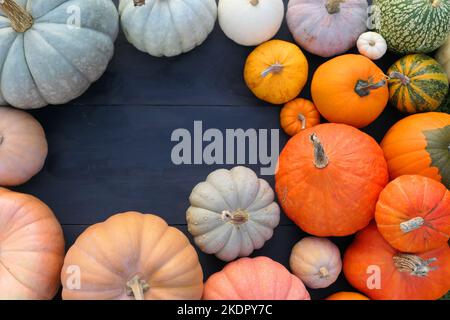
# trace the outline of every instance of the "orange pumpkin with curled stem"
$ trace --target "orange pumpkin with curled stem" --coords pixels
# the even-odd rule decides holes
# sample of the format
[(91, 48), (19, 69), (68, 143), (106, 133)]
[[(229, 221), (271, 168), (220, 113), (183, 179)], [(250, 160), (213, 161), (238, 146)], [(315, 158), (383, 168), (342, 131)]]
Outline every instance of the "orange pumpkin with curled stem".
[(294, 100), (287, 103), (282, 109), (280, 115), (280, 122), (283, 129), (289, 136), (293, 136), (301, 131), (314, 126), (320, 124), (320, 115), (317, 109), (312, 102), (306, 99), (299, 98)]
[(353, 292), (339, 292), (334, 294), (333, 294), (326, 298), (325, 300), (370, 300), (370, 299), (363, 295), (359, 293)]

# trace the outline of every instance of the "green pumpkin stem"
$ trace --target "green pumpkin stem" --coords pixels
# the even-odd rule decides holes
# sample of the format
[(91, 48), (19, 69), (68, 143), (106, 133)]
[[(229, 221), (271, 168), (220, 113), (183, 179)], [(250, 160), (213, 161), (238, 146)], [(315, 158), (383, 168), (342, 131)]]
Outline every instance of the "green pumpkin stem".
[(366, 81), (362, 80), (358, 81), (355, 87), (355, 91), (360, 97), (364, 97), (369, 96), (372, 90), (375, 90), (381, 88), (385, 86), (387, 82), (386, 79), (383, 79), (378, 82), (374, 83), (372, 78), (368, 78), (370, 79)]
[(32, 16), (26, 9), (19, 5), (13, 0), (0, 0), (0, 8), (10, 20), (11, 26), (15, 31), (21, 33), (25, 32), (33, 26), (34, 20)]
[(325, 6), (329, 14), (335, 14), (340, 12), (340, 4), (345, 2), (345, 0), (328, 0)]
[(146, 283), (147, 282), (139, 277), (141, 276), (135, 275), (132, 279), (128, 281), (126, 285), (127, 295), (131, 297), (134, 297), (135, 300), (145, 300), (145, 298), (144, 293), (150, 289), (150, 286)]
[(400, 228), (404, 233), (408, 233), (420, 228), (424, 223), (426, 221), (421, 217), (416, 217), (407, 221), (400, 223)]
[(314, 163), (315, 167), (319, 169), (323, 169), (327, 167), (329, 163), (329, 160), (326, 154), (322, 144), (320, 140), (317, 135), (314, 132), (310, 137), (310, 141), (312, 142), (314, 149)]
[(390, 73), (389, 76), (390, 79), (399, 79), (403, 86), (404, 84), (405, 86), (410, 84), (411, 80), (409, 77), (397, 71), (394, 71)]
[(433, 258), (426, 260), (416, 255), (399, 253), (393, 257), (394, 264), (399, 272), (406, 272), (413, 276), (422, 277), (427, 276), (429, 272), (437, 269), (437, 267), (430, 267), (430, 264), (438, 260)]

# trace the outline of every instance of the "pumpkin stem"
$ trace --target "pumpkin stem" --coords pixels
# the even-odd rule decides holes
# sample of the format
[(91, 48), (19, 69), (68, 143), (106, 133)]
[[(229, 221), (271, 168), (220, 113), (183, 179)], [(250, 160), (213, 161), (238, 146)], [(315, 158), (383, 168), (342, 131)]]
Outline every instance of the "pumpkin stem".
[(135, 300), (145, 300), (145, 298), (144, 293), (150, 289), (150, 286), (146, 283), (147, 282), (139, 277), (141, 276), (135, 275), (132, 279), (127, 282), (127, 295), (131, 297), (134, 297)]
[(259, 0), (250, 0), (250, 4), (254, 5), (252, 6), (257, 6), (259, 4)]
[(390, 80), (391, 79), (397, 79), (401, 81), (402, 85), (408, 85), (410, 82), (411, 81), (409, 77), (399, 72), (395, 71), (391, 72), (389, 75)]
[(274, 74), (280, 74), (283, 69), (283, 65), (277, 62), (276, 62), (262, 72), (261, 75), (263, 77), (265, 77), (271, 73)]
[(394, 264), (398, 270), (398, 271), (403, 272), (408, 272), (411, 276), (423, 277), (427, 276), (429, 272), (437, 269), (437, 267), (430, 267), (429, 265), (437, 260), (436, 258), (432, 258), (427, 260), (415, 255), (399, 253), (393, 257)]
[(433, 7), (436, 8), (440, 6), (442, 1), (443, 0), (430, 0)]
[(383, 87), (387, 84), (385, 79), (380, 80), (380, 81), (375, 83), (373, 82), (373, 78), (369, 78), (370, 79), (368, 81), (360, 80), (356, 83), (355, 92), (361, 97), (369, 96), (372, 90), (375, 90)]
[(19, 5), (13, 0), (0, 0), (0, 8), (10, 20), (11, 26), (16, 32), (22, 33), (26, 31), (33, 26), (34, 20), (32, 16), (26, 9)]
[(242, 224), (247, 222), (249, 218), (249, 216), (247, 212), (243, 210), (239, 209), (237, 211), (231, 212), (225, 209), (222, 213), (222, 219), (225, 221), (230, 222), (234, 224)]
[(322, 144), (319, 139), (317, 135), (314, 132), (310, 137), (310, 141), (311, 141), (314, 147), (314, 164), (317, 168), (322, 169), (328, 166), (329, 161)]
[(306, 117), (301, 113), (299, 113), (298, 116), (298, 120), (301, 121), (302, 124), (301, 129), (304, 130), (306, 129)]
[(340, 4), (345, 2), (345, 0), (328, 0), (325, 6), (329, 14), (335, 14), (340, 12)]
[(325, 267), (321, 267), (319, 270), (319, 274), (320, 278), (328, 278), (329, 276), (329, 272), (327, 268)]
[(408, 233), (417, 229), (418, 229), (424, 224), (425, 220), (421, 217), (416, 217), (407, 221), (400, 223), (400, 228), (404, 233)]
[(133, 0), (134, 4), (135, 7), (142, 6), (146, 4), (146, 0)]

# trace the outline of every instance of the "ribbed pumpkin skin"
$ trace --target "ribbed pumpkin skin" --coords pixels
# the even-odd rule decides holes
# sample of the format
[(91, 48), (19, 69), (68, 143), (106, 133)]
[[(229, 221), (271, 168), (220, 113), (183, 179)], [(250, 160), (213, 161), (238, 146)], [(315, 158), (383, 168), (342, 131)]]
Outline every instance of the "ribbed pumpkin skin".
[(242, 258), (226, 265), (224, 269), (212, 275), (205, 284), (203, 296), (203, 300), (310, 300), (309, 294), (301, 280), (287, 270), (283, 265), (266, 257), (258, 257), (254, 258)]
[[(168, 226), (166, 222), (158, 216), (133, 212), (128, 212), (121, 214), (114, 215), (104, 222), (93, 225), (83, 232), (68, 251), (65, 258), (61, 277), (63, 288), (62, 297), (66, 300), (132, 300), (133, 296), (129, 292), (126, 284), (136, 276), (150, 287), (143, 294), (143, 300), (188, 300), (201, 298), (203, 287), (203, 275), (196, 251), (182, 232), (175, 228)], [(80, 288), (70, 287), (70, 266), (78, 266), (80, 271)]]
[(293, 136), (303, 130), (314, 126), (320, 124), (320, 115), (318, 111), (312, 102), (305, 99), (299, 98), (285, 104), (280, 114), (280, 122), (283, 129), (289, 136)]
[(351, 292), (340, 292), (333, 294), (325, 299), (327, 300), (370, 300), (370, 299), (363, 295), (359, 293)]
[[(381, 235), (378, 231), (376, 225), (373, 223), (358, 233), (354, 241), (349, 247), (345, 253), (344, 258), (344, 273), (346, 278), (353, 287), (366, 295), (371, 299), (378, 300), (433, 300), (438, 299), (444, 295), (450, 288), (450, 249), (448, 245), (425, 253), (414, 254), (424, 260), (435, 258), (437, 260), (430, 263), (428, 267), (432, 269), (424, 276), (414, 275), (407, 271), (400, 271), (394, 263), (394, 257), (402, 253), (390, 246)], [(380, 284), (379, 288), (369, 288), (368, 283), (373, 284), (372, 278), (379, 276)], [(380, 271), (375, 274), (373, 270)]]
[[(352, 234), (366, 226), (374, 216), (376, 202), (380, 193), (388, 181), (387, 166), (382, 151), (374, 139), (366, 134), (350, 126), (339, 124), (323, 124), (303, 131), (290, 139), (280, 156), (276, 178), (276, 190), (279, 201), (288, 217), (294, 221), (300, 228), (309, 233), (318, 236), (344, 236)], [(322, 169), (315, 167), (314, 149), (311, 139), (312, 134), (316, 134), (322, 144), (329, 161), (328, 166)]]
[(450, 0), (374, 0), (373, 5), (379, 10), (380, 16), (378, 19), (377, 32), (381, 34), (386, 40), (389, 48), (393, 52), (401, 54), (418, 53), (428, 53), (433, 51), (438, 48), (443, 44), (450, 32)]
[(416, 114), (405, 118), (396, 123), (386, 134), (381, 144), (388, 166), (391, 179), (394, 179), (402, 175), (412, 174), (416, 174), (425, 176), (441, 182), (448, 188), (450, 188), (450, 166), (449, 168), (450, 156), (448, 149), (450, 142), (450, 115), (446, 113), (434, 112)]
[[(447, 76), (442, 66), (435, 59), (423, 54), (416, 54), (406, 56), (397, 61), (388, 71), (391, 78), (389, 82), (390, 100), (391, 104), (395, 106), (402, 112), (413, 114), (412, 113), (433, 111), (437, 109), (443, 102), (448, 92), (449, 84)], [(407, 83), (403, 83), (401, 79), (392, 77), (396, 73), (406, 77)]]

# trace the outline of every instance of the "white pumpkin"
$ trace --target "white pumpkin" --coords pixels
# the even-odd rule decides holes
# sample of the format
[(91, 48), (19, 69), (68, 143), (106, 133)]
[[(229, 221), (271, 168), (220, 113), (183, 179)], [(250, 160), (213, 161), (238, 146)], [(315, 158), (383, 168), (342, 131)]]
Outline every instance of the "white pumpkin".
[(219, 24), (226, 35), (232, 40), (241, 45), (248, 46), (256, 46), (274, 37), (280, 28), (284, 17), (284, 5), (282, 0), (220, 0), (218, 8)]
[(153, 56), (159, 57), (163, 56), (170, 57), (175, 56), (190, 51), (204, 42), (214, 27), (217, 16), (217, 5), (215, 0), (120, 0), (119, 9), (122, 27), (128, 41), (141, 51), (146, 52)]
[(315, 289), (328, 287), (336, 281), (342, 269), (342, 261), (338, 247), (329, 240), (325, 238), (306, 237), (301, 240), (293, 247), (290, 259), (290, 265), (292, 272), (304, 282), (307, 287)]
[(238, 257), (244, 257), (250, 255), (254, 250), (262, 247), (264, 243), (272, 237), (274, 228), (279, 224), (280, 214), (279, 206), (274, 201), (274, 192), (266, 181), (258, 178), (252, 170), (244, 167), (236, 167), (230, 170), (220, 169), (210, 174), (205, 181), (198, 184), (193, 190), (190, 196), (191, 207), (187, 211), (188, 230), (194, 237), (195, 242), (202, 251), (208, 254), (214, 254), (221, 260), (230, 261)]
[(359, 53), (367, 57), (372, 60), (377, 60), (381, 58), (386, 54), (387, 50), (387, 44), (384, 38), (379, 34), (375, 32), (366, 32), (359, 37), (357, 42), (357, 46)]
[(450, 37), (449, 37), (442, 47), (438, 50), (436, 55), (436, 59), (444, 68), (445, 69), (449, 79), (450, 81)]
[(367, 28), (368, 10), (368, 4), (366, 0), (290, 0), (288, 4), (287, 19), (289, 28), (296, 42), (309, 52), (324, 57), (329, 57), (343, 53), (347, 51), (355, 45), (358, 38)]
[(0, 72), (0, 105), (9, 104), (18, 108), (28, 109), (42, 107), (48, 104), (63, 104), (81, 95), (95, 81), (103, 74), (114, 52), (114, 41), (118, 32), (118, 13), (111, 0), (98, 0), (94, 1), (78, 0), (0, 0), (0, 65), (3, 66)]

